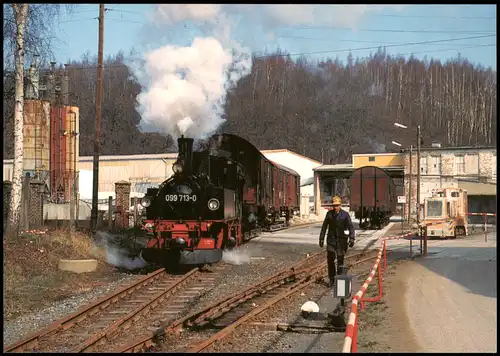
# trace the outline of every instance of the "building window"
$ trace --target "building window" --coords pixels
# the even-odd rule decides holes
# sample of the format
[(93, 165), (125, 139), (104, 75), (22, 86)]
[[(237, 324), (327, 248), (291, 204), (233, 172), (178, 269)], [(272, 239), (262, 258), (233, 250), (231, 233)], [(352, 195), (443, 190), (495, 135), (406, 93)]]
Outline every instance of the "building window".
[(427, 161), (427, 157), (421, 157), (420, 160), (420, 166), (421, 174), (427, 174), (428, 172)]
[(465, 174), (465, 157), (462, 155), (457, 155), (459, 156), (455, 156), (455, 173), (458, 175)]
[(434, 173), (435, 174), (441, 174), (441, 157), (439, 156), (432, 156), (431, 159), (431, 166)]
[(375, 157), (373, 156), (369, 156), (369, 162), (374, 162), (375, 161)]

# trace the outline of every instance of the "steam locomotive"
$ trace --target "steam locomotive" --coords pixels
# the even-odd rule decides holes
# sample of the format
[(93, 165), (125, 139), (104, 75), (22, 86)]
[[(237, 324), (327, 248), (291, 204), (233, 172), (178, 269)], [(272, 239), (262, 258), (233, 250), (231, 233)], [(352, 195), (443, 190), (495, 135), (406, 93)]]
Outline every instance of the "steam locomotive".
[(173, 166), (174, 174), (157, 188), (149, 188), (141, 203), (146, 210), (142, 228), (152, 236), (142, 251), (142, 258), (149, 262), (171, 262), (184, 265), (199, 265), (215, 263), (220, 260), (224, 249), (240, 246), (253, 232), (270, 227), (281, 222), (287, 224), (291, 217), (299, 211), (299, 202), (300, 176), (292, 170), (269, 161), (249, 142), (235, 135), (224, 134), (214, 136), (209, 140), (206, 149), (193, 153), (193, 139), (182, 137), (178, 139), (179, 156)]

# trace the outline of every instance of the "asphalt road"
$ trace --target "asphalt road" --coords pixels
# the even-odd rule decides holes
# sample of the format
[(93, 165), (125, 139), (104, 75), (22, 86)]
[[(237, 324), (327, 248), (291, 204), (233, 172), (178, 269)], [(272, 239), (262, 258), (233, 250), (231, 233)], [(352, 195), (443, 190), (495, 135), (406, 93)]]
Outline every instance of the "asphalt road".
[(496, 233), (489, 235), (488, 242), (484, 242), (484, 236), (470, 236), (464, 239), (440, 241), (429, 245), (429, 257), (416, 259), (411, 268), (405, 269), (407, 276), (406, 304), (409, 320), (418, 342), (424, 352), (497, 352), (497, 274), (496, 251)]

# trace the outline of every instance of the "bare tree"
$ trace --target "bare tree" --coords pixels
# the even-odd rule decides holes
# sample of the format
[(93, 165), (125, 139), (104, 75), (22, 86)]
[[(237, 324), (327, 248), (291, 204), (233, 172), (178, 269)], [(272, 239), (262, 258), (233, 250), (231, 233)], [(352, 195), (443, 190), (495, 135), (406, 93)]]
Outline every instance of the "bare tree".
[(14, 17), (16, 25), (15, 73), (15, 102), (14, 123), (15, 127), (14, 132), (14, 155), (13, 174), (12, 189), (10, 198), (8, 222), (6, 234), (9, 239), (17, 235), (20, 217), (20, 208), (22, 188), (22, 179), (24, 150), (23, 139), (23, 122), (24, 118), (23, 114), (24, 104), (23, 72), (24, 64), (24, 37), (27, 19), (28, 4), (11, 4), (14, 13)]
[(20, 211), (22, 188), (24, 148), (23, 141), (24, 107), (24, 76), (25, 54), (28, 49), (31, 54), (40, 54), (49, 49), (52, 33), (51, 22), (58, 13), (60, 5), (20, 4), (4, 5), (4, 66), (12, 62), (10, 58), (14, 57), (15, 75), (15, 80), (14, 139), (14, 157), (12, 187), (6, 233), (8, 238), (17, 237), (20, 219)]

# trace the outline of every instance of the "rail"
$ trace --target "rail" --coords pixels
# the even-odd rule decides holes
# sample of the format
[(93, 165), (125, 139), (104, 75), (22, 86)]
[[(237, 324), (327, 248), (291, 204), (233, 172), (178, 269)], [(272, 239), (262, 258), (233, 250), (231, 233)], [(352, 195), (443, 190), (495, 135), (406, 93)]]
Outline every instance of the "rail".
[[(44, 328), (13, 344), (6, 347), (3, 352), (21, 352), (40, 348), (42, 340), (45, 347), (46, 346), (52, 347), (52, 340), (56, 334), (58, 335), (90, 318), (96, 314), (104, 311), (121, 301), (125, 300), (135, 293), (155, 283), (168, 278), (163, 267), (141, 278), (135, 282), (99, 299), (95, 302), (82, 308), (66, 317), (56, 321)], [(172, 283), (161, 291), (142, 303), (125, 315), (119, 318), (103, 329), (98, 328), (96, 333), (90, 333), (87, 339), (80, 343), (72, 347), (73, 352), (82, 352), (93, 348), (98, 342), (115, 334), (120, 330), (127, 327), (139, 317), (148, 313), (150, 309), (158, 304), (158, 301), (175, 292), (183, 285), (194, 278), (201, 269), (193, 269), (179, 279), (171, 279)], [(93, 323), (89, 322), (91, 328)]]
[[(312, 265), (304, 265), (304, 261), (311, 261), (312, 257), (324, 256), (324, 250), (302, 261), (275, 274), (263, 281), (257, 283), (236, 294), (218, 301), (202, 310), (160, 327), (158, 330), (146, 336), (138, 338), (116, 352), (140, 352), (148, 349), (166, 334), (174, 335), (185, 328), (196, 329), (215, 325), (217, 319), (225, 325), (214, 334), (190, 348), (187, 352), (201, 352), (214, 343), (228, 337), (234, 330), (268, 309), (285, 298), (305, 288), (323, 277), (326, 272), (326, 261), (323, 259)], [(231, 319), (228, 323), (223, 322), (228, 313), (237, 308), (243, 309), (243, 315), (237, 316), (235, 320)], [(356, 257), (363, 256), (371, 252), (362, 252), (345, 257), (350, 260)], [(255, 301), (258, 307), (244, 308), (250, 301)], [(351, 266), (367, 260), (355, 261)], [(278, 295), (271, 295), (273, 290), (278, 291)], [(262, 297), (262, 302), (258, 302), (254, 299)]]
[[(383, 296), (382, 281), (382, 275), (385, 271), (387, 264), (387, 240), (393, 240), (412, 236), (412, 233), (408, 233), (403, 235), (387, 237), (382, 239), (380, 247), (378, 251), (377, 258), (367, 278), (361, 288), (352, 299), (351, 306), (351, 310), (348, 319), (342, 351), (344, 353), (355, 353), (357, 349), (358, 311), (358, 303), (363, 311), (365, 302), (375, 302), (380, 300)], [(378, 297), (362, 299), (369, 285), (378, 271), (378, 282), (379, 292)], [(381, 264), (383, 258), (383, 270)]]

